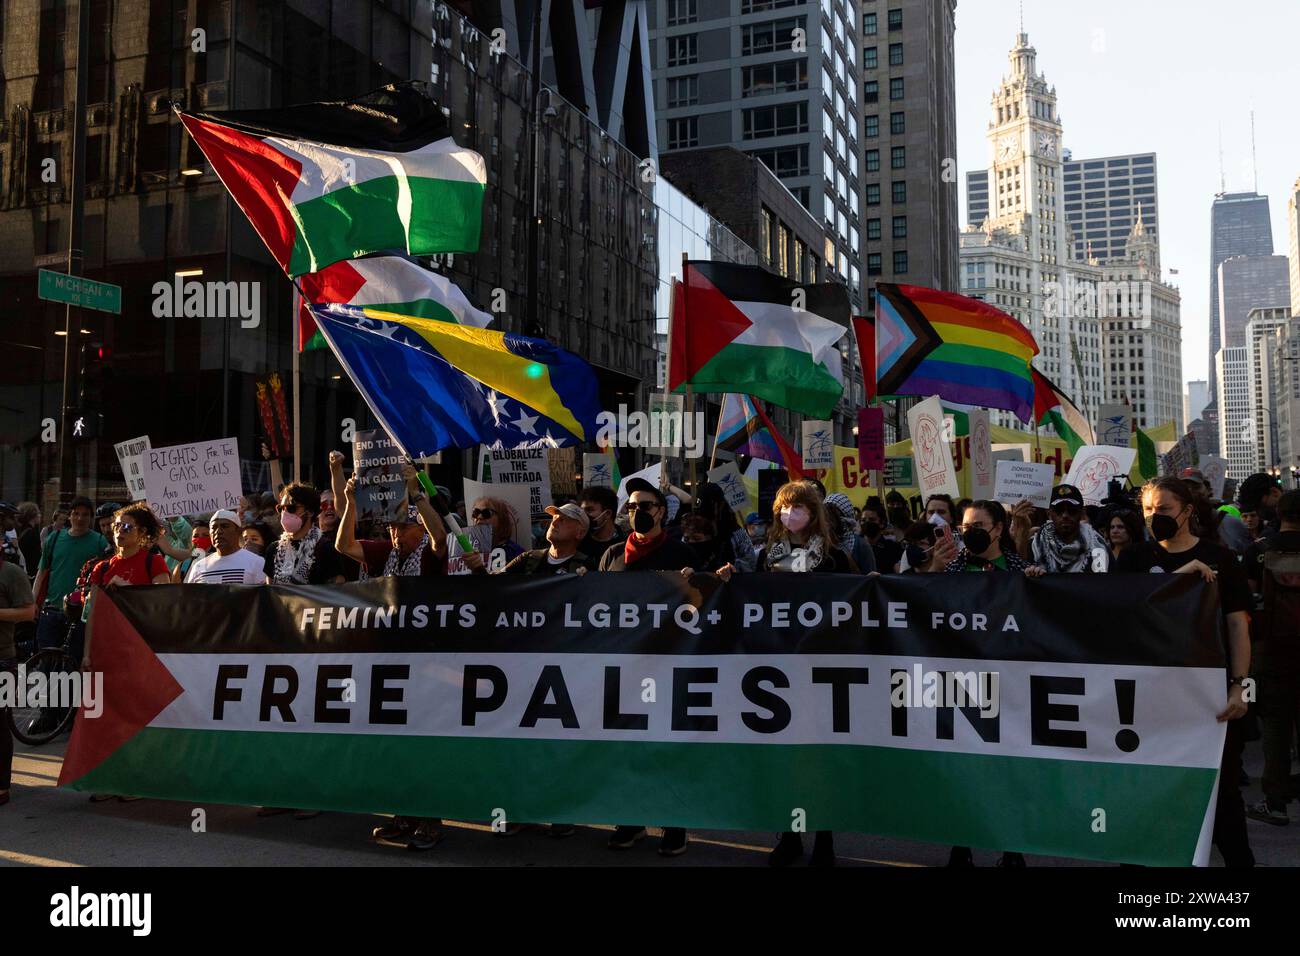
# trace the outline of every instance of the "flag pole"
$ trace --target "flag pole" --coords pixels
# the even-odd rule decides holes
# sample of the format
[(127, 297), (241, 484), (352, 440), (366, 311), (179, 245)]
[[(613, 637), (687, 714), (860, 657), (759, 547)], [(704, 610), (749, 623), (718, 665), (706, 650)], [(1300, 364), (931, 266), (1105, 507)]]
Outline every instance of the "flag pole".
[(301, 332), (299, 319), (301, 292), (294, 281), (294, 293), (291, 297), (293, 308), (291, 327), (293, 331), (292, 340), (292, 362), (291, 371), (293, 395), (293, 475), (295, 481), (302, 481), (301, 464), (301, 384), (300, 368)]
[[(688, 253), (682, 252), (682, 274), (683, 290), (682, 301), (683, 315), (682, 319), (683, 329), (685, 331), (687, 319), (686, 310), (686, 304), (688, 295), (687, 276)], [(694, 457), (688, 458), (689, 487), (693, 496), (699, 493), (696, 485), (697, 475), (696, 461)], [(694, 408), (694, 396), (693, 391), (688, 378), (685, 394), (685, 414), (693, 414)]]
[(716, 465), (716, 455), (720, 438), (720, 427), (725, 411), (727, 402), (731, 393), (725, 393), (721, 404), (717, 422), (715, 429), (715, 439), (712, 448), (709, 467), (710, 473)]

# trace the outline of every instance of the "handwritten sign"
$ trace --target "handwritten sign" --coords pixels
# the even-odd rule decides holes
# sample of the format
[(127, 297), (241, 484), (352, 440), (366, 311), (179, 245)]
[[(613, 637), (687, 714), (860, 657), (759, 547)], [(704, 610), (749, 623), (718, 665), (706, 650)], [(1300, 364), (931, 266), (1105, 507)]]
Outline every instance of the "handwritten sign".
[(1200, 459), (1200, 470), (1212, 489), (1212, 497), (1223, 500), (1227, 475), (1228, 461), (1222, 457), (1212, 456), (1205, 456)]
[(998, 460), (996, 466), (993, 499), (1004, 504), (1013, 505), (1026, 498), (1037, 507), (1046, 508), (1050, 507), (1050, 494), (1055, 477), (1055, 470), (1052, 464), (1027, 462), (1016, 460)]
[(401, 475), (401, 468), (404, 457), (400, 448), (389, 437), (383, 429), (356, 432), (353, 443), (353, 453), (358, 521), (372, 520), (386, 522), (403, 519), (406, 500), (406, 487)]
[(946, 429), (942, 405), (938, 396), (932, 396), (909, 410), (908, 421), (913, 443), (913, 452), (917, 473), (917, 485), (923, 499), (935, 494), (948, 494), (955, 499), (961, 496), (951, 452), (946, 435), (951, 433)]
[(1107, 495), (1109, 480), (1115, 478), (1122, 480), (1128, 476), (1136, 454), (1136, 449), (1115, 447), (1110, 445), (1086, 445), (1077, 450), (1065, 483), (1078, 487), (1087, 505), (1099, 505)]
[(142, 453), (150, 450), (151, 446), (149, 436), (144, 436), (114, 444), (115, 451), (124, 475), (128, 498), (133, 501), (146, 499), (147, 493), (144, 476), (145, 464)]
[(242, 493), (237, 438), (232, 438), (155, 448), (141, 452), (145, 463), (144, 478), (150, 504), (160, 518), (167, 519), (178, 516), (196, 516), (222, 509), (237, 511)]
[(971, 485), (970, 496), (976, 499), (986, 499), (992, 493), (994, 486), (994, 469), (991, 440), (989, 410), (984, 408), (973, 409), (968, 413), (971, 474)]

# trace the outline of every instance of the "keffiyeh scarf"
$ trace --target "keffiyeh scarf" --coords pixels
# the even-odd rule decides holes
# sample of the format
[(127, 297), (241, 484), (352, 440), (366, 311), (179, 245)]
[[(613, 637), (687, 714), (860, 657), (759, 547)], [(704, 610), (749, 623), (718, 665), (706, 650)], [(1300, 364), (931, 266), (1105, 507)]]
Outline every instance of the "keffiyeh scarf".
[(273, 584), (306, 584), (316, 556), (316, 550), (322, 534), (318, 527), (314, 527), (299, 541), (299, 546), (295, 550), (293, 535), (287, 532), (282, 534), (276, 546)]

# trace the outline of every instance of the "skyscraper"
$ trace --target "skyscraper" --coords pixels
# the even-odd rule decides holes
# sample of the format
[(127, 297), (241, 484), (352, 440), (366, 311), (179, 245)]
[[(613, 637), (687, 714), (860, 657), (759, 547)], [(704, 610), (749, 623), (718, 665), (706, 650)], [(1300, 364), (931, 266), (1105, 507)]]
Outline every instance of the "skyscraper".
[(1209, 368), (1209, 387), (1212, 407), (1217, 404), (1217, 396), (1215, 355), (1221, 347), (1220, 332), (1218, 276), (1219, 264), (1233, 256), (1268, 256), (1273, 254), (1271, 223), (1267, 197), (1253, 192), (1225, 193), (1217, 194), (1211, 209), (1210, 320)]
[(965, 224), (973, 228), (979, 228), (989, 213), (989, 193), (988, 172), (987, 168), (967, 172), (966, 177), (967, 199), (967, 214), (965, 220)]
[(660, 153), (728, 144), (756, 157), (771, 169), (802, 204), (827, 227), (825, 243), (814, 254), (850, 287), (852, 298), (860, 304), (864, 296), (861, 271), (862, 136), (859, 105), (861, 95), (857, 4), (839, 0), (822, 0), (821, 6), (792, 0), (651, 0), (648, 6)]
[(1221, 347), (1246, 345), (1245, 331), (1249, 313), (1253, 308), (1288, 307), (1291, 299), (1289, 286), (1288, 261), (1285, 256), (1234, 256), (1223, 261), (1219, 266), (1217, 306)]
[(1185, 425), (1190, 425), (1190, 423), (1199, 418), (1201, 412), (1209, 401), (1208, 384), (1207, 380), (1195, 380), (1186, 382), (1186, 390), (1184, 394), (1184, 405), (1183, 412)]

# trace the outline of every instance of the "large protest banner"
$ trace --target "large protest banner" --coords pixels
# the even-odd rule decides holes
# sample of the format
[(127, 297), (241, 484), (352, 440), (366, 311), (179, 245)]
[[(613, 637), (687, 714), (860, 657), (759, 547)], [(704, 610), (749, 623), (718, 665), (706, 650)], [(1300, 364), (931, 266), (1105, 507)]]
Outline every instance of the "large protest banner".
[(189, 588), (181, 602), (175, 585), (95, 591), (89, 626), (90, 670), (104, 673), (103, 714), (78, 717), (59, 781), (79, 790), (192, 801), (487, 819), (604, 823), (643, 819), (670, 826), (782, 831), (800, 808), (809, 828), (870, 832), (950, 844), (1152, 865), (1206, 863), (1224, 731), (1225, 675), (1215, 591), (1195, 575), (1075, 575), (1029, 580), (1017, 575), (951, 575), (942, 588), (905, 576), (792, 575), (682, 576), (652, 573), (563, 579), (392, 578), (336, 587)]

